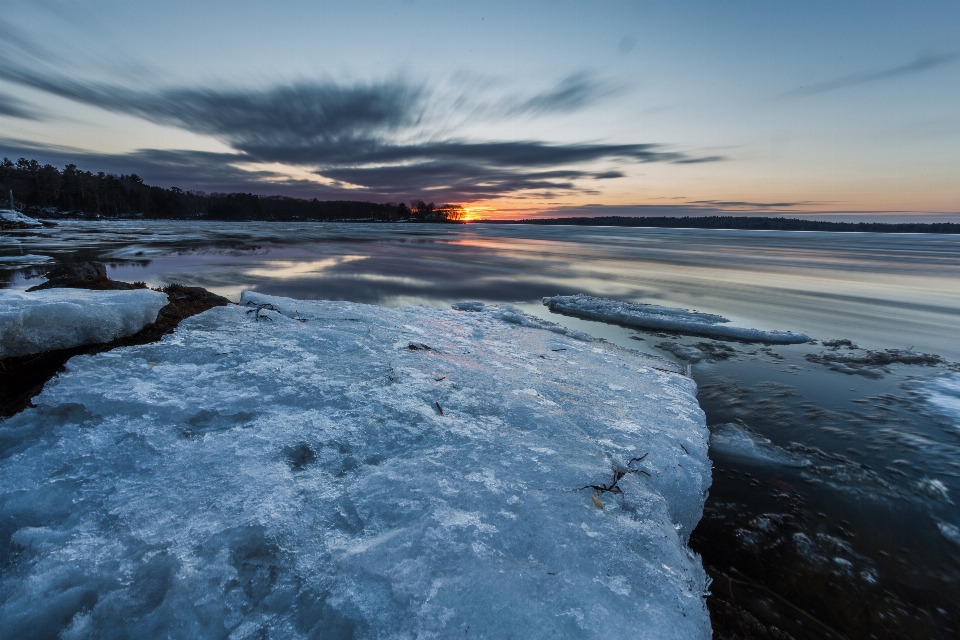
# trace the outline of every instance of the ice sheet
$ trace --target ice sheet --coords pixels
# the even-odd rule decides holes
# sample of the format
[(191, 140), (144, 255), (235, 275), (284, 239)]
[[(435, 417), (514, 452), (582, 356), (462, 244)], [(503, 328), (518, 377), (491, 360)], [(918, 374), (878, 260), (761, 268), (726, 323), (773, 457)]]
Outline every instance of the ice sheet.
[(80, 289), (50, 289), (28, 293), (16, 290), (0, 290), (0, 359), (87, 344), (106, 342), (135, 333), (156, 319), (158, 311), (169, 302), (166, 294), (151, 290), (107, 291), (95, 291)]
[(803, 334), (790, 331), (769, 331), (728, 325), (729, 320), (721, 316), (682, 309), (649, 304), (629, 303), (579, 294), (572, 296), (556, 296), (543, 298), (541, 302), (553, 312), (644, 329), (673, 332), (722, 339), (775, 344), (807, 343), (811, 339)]
[(4, 423), (0, 438), (0, 562), (12, 567), (0, 574), (0, 615), (8, 635), (77, 638), (112, 636), (155, 637), (561, 638), (709, 638), (711, 631), (704, 603), (705, 573), (685, 541), (699, 519), (710, 478), (706, 429), (690, 378), (653, 369), (642, 354), (603, 343), (581, 341), (502, 310), (391, 309), (341, 302), (307, 302), (247, 293), (244, 306), (219, 307), (189, 319), (160, 343), (74, 358), (31, 408)]

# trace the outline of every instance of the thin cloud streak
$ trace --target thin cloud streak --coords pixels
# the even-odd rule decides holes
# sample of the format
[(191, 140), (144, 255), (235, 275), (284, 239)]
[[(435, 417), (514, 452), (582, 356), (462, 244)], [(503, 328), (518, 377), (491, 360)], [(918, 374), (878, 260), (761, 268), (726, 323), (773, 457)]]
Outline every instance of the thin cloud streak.
[(814, 95), (858, 85), (904, 76), (912, 75), (950, 64), (960, 59), (960, 51), (955, 51), (951, 53), (936, 55), (924, 55), (909, 63), (899, 66), (875, 72), (853, 74), (844, 77), (799, 88), (779, 95), (776, 99), (786, 99)]

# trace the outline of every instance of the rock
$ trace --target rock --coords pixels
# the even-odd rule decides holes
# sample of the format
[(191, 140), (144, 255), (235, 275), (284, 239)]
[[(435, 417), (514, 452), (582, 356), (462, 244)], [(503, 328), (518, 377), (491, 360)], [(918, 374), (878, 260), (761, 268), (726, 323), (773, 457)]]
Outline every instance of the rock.
[(56, 288), (77, 288), (99, 290), (129, 290), (146, 288), (146, 284), (138, 283), (133, 284), (111, 280), (108, 278), (105, 265), (98, 262), (82, 262), (82, 263), (63, 265), (52, 270), (45, 275), (47, 282), (27, 289), (28, 292)]

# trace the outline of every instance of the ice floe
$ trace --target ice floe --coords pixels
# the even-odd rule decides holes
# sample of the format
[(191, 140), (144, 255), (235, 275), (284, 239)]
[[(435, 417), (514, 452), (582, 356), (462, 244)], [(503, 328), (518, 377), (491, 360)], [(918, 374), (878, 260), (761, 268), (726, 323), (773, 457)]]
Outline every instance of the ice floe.
[(624, 325), (641, 329), (672, 332), (721, 339), (774, 344), (787, 344), (809, 342), (810, 338), (803, 334), (790, 331), (769, 331), (728, 325), (729, 320), (721, 316), (682, 309), (649, 304), (631, 303), (578, 294), (579, 295), (544, 297), (541, 302), (553, 312), (599, 321)]
[(796, 456), (784, 449), (775, 445), (768, 439), (737, 423), (725, 423), (711, 427), (710, 444), (710, 451), (731, 457), (746, 460), (757, 464), (796, 467), (805, 467), (811, 464), (809, 460)]
[(299, 301), (246, 292), (241, 306), (219, 307), (186, 320), (162, 342), (74, 358), (26, 411), (4, 422), (0, 435), (0, 613), (7, 636), (96, 637), (617, 638), (710, 638), (705, 572), (685, 541), (699, 520), (710, 479), (708, 436), (692, 379), (653, 368), (642, 353), (570, 337), (514, 310), (390, 309), (351, 303)]
[(106, 342), (135, 333), (156, 319), (158, 311), (169, 302), (166, 294), (148, 289), (121, 291), (94, 291), (82, 289), (49, 289), (29, 293), (16, 290), (0, 290), (0, 359), (87, 344)]

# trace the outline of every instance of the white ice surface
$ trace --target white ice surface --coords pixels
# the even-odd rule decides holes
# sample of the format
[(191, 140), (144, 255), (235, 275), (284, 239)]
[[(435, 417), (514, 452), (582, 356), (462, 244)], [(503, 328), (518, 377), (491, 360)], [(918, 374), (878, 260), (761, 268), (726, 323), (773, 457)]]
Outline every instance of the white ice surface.
[[(704, 570), (685, 542), (700, 517), (710, 475), (707, 432), (692, 379), (651, 368), (642, 354), (605, 343), (575, 339), (490, 308), (478, 312), (425, 308), (391, 309), (341, 302), (308, 302), (244, 293), (243, 301), (276, 308), (219, 307), (185, 321), (160, 343), (78, 357), (35, 401), (38, 406), (7, 420), (0, 430), (0, 560), (0, 617), (6, 637), (59, 637), (590, 638), (710, 638)], [(584, 486), (610, 484), (616, 469), (635, 468), (618, 482), (623, 494), (600, 492), (601, 510)]]
[(10, 223), (20, 223), (32, 226), (42, 226), (42, 223), (31, 217), (25, 215), (17, 211), (9, 209), (0, 209), (0, 219)]
[(79, 289), (50, 289), (28, 293), (16, 290), (0, 290), (0, 359), (87, 344), (105, 342), (135, 333), (156, 319), (158, 311), (169, 302), (166, 294), (152, 290), (98, 291)]
[(682, 309), (648, 304), (630, 303), (579, 294), (578, 295), (545, 297), (541, 301), (553, 312), (644, 329), (676, 332), (685, 334), (722, 339), (779, 344), (802, 343), (811, 340), (807, 335), (789, 331), (769, 331), (728, 325), (729, 320), (721, 316)]

